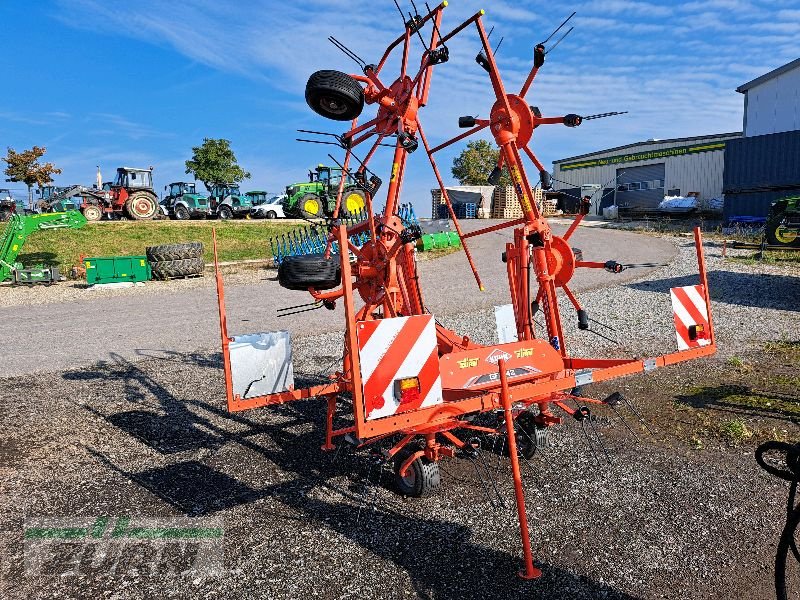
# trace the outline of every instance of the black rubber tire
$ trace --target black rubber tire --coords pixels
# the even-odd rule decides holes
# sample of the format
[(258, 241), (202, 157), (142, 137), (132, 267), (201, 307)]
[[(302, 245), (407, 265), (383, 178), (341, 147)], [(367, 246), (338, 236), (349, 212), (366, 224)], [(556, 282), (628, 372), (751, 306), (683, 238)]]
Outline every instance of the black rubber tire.
[(154, 262), (150, 262), (153, 279), (160, 280), (165, 280), (190, 276), (203, 275), (205, 265), (202, 258), (187, 258), (189, 259), (171, 260)]
[(524, 458), (531, 459), (536, 453), (538, 449), (546, 444), (547, 432), (546, 428), (542, 428), (537, 425), (534, 419), (534, 415), (527, 411), (520, 414), (515, 421), (516, 431), (516, 440), (518, 449)]
[(334, 255), (327, 259), (321, 253), (312, 255), (290, 256), (285, 258), (281, 263), (278, 269), (278, 280), (280, 285), (286, 289), (295, 290), (307, 290), (312, 287), (319, 291), (335, 288), (341, 283), (341, 270), (338, 256)]
[(93, 205), (90, 205), (83, 208), (81, 212), (86, 219), (91, 222), (95, 221), (99, 221), (102, 217), (103, 213), (101, 209), (97, 206)]
[(141, 190), (131, 194), (125, 202), (125, 212), (128, 217), (135, 220), (152, 220), (158, 211), (158, 203), (154, 195), (151, 193)]
[(218, 212), (218, 217), (222, 220), (228, 220), (234, 217), (232, 209), (228, 205), (224, 205), (219, 207)]
[(5, 210), (0, 210), (0, 222), (4, 222), (10, 220), (12, 215), (11, 211)]
[[(323, 199), (318, 195), (314, 193), (307, 193), (298, 200), (297, 207), (301, 216), (302, 217), (308, 219), (315, 219), (324, 218), (326, 213)], [(316, 200), (319, 208), (319, 212), (315, 213), (307, 211), (304, 208), (307, 201), (312, 199)]]
[[(767, 244), (774, 246), (781, 246), (789, 248), (793, 248), (800, 247), (800, 232), (797, 233), (796, 237), (788, 241), (779, 239), (777, 235), (778, 230), (781, 226), (782, 218), (776, 218), (768, 221), (765, 227), (765, 233)], [(795, 228), (792, 227), (790, 230)]]
[(187, 243), (166, 244), (146, 247), (146, 256), (149, 262), (153, 263), (157, 262), (172, 261), (188, 259), (202, 258), (204, 250), (204, 245), (200, 242), (185, 242)]
[(277, 213), (274, 211), (267, 211), (265, 217), (267, 219), (273, 219), (277, 218)]
[[(358, 187), (352, 186), (343, 190), (342, 199), (342, 203), (340, 211), (340, 215), (344, 218), (361, 214), (366, 210), (366, 192)], [(359, 196), (361, 200), (360, 206), (356, 209), (351, 211), (347, 204), (347, 200), (351, 195)]]
[(305, 99), (310, 108), (319, 115), (337, 121), (349, 121), (359, 116), (364, 106), (364, 92), (360, 84), (348, 74), (333, 70), (321, 70), (312, 74), (308, 80), (305, 91)]
[(394, 464), (395, 484), (399, 493), (404, 496), (409, 497), (421, 498), (430, 496), (440, 488), (441, 484), (440, 472), (438, 463), (423, 457), (415, 459), (411, 464), (406, 477), (401, 477), (399, 471), (402, 464), (409, 456), (418, 450), (417, 446), (405, 447), (395, 455)]
[(190, 220), (190, 214), (188, 210), (185, 206), (181, 205), (177, 205), (174, 209), (174, 215), (177, 220)]

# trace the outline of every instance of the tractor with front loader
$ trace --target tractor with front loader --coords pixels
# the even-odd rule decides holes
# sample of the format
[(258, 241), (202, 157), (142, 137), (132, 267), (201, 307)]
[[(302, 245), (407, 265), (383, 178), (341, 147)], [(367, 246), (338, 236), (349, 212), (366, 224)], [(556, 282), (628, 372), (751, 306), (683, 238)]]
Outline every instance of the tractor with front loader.
[(78, 211), (72, 210), (60, 213), (43, 213), (28, 215), (12, 214), (0, 238), (0, 282), (10, 279), (16, 284), (28, 284), (43, 283), (48, 285), (60, 280), (61, 276), (57, 267), (39, 265), (27, 268), (16, 261), (28, 237), (34, 232), (58, 229), (77, 229), (82, 227), (87, 223), (87, 219)]
[(211, 185), (209, 198), (211, 203), (211, 208), (212, 214), (223, 220), (235, 218), (243, 218), (249, 216), (251, 209), (254, 207), (253, 200), (250, 196), (242, 193), (238, 184), (234, 183), (217, 183)]
[(194, 218), (205, 218), (211, 215), (211, 209), (209, 199), (204, 195), (197, 193), (195, 182), (173, 182), (164, 188), (169, 194), (161, 201), (161, 205), (164, 209), (169, 217), (178, 220), (186, 220)]
[[(284, 209), (287, 216), (294, 216), (308, 219), (329, 217), (333, 215), (339, 187), (342, 180), (342, 168), (325, 166), (321, 164), (309, 173), (309, 182), (294, 183), (286, 188), (286, 199)], [(345, 178), (342, 206), (340, 211), (342, 215), (360, 213), (364, 210), (366, 203), (366, 192), (354, 176), (348, 174)]]

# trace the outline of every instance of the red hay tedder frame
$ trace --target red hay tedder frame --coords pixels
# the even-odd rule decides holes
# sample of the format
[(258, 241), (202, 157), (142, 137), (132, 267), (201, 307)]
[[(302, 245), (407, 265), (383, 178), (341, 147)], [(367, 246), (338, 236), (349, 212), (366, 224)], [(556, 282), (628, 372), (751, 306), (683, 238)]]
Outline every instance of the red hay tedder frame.
[[(579, 385), (625, 376), (713, 354), (716, 350), (700, 231), (695, 230), (700, 290), (707, 316), (697, 319), (695, 337), (689, 349), (646, 359), (598, 359), (574, 357), (568, 354), (556, 292), (561, 288), (578, 312), (583, 310), (568, 284), (576, 268), (616, 268), (618, 264), (577, 260), (568, 242), (584, 216), (579, 214), (563, 236), (555, 236), (536, 204), (520, 152), (526, 154), (540, 174), (546, 171), (529, 146), (536, 127), (549, 124), (580, 125), (579, 116), (541, 117), (524, 100), (545, 58), (542, 43), (534, 49), (535, 63), (518, 95), (506, 92), (479, 12), (445, 35), (440, 34), (442, 13), (448, 2), (443, 2), (426, 14), (408, 22), (404, 33), (389, 45), (379, 63), (350, 76), (363, 85), (365, 103), (377, 106), (377, 117), (352, 128), (340, 138), (346, 151), (343, 166), (348, 171), (353, 148), (375, 137), (360, 168), (362, 172), (383, 141), (395, 135), (394, 158), (383, 214), (373, 214), (371, 194), (367, 194), (368, 220), (349, 228), (337, 222), (346, 177), (342, 177), (328, 247), (338, 243), (342, 283), (340, 288), (327, 291), (308, 290), (316, 301), (342, 302), (345, 310), (345, 354), (341, 371), (331, 375), (331, 383), (251, 398), (234, 396), (222, 277), (217, 270), (220, 323), (228, 407), (231, 412), (317, 397), (327, 400), (327, 428), (323, 450), (332, 450), (335, 437), (351, 434), (361, 446), (395, 436), (396, 443), (383, 454), (387, 459), (400, 458), (396, 467), (400, 476), (405, 476), (416, 460), (433, 461), (453, 456), (467, 444), (454, 433), (460, 429), (507, 434), (524, 553), (524, 569), (519, 575), (531, 579), (541, 574), (532, 561), (514, 425), (521, 414), (532, 415), (537, 428), (547, 428), (563, 420), (553, 412), (555, 406), (573, 417), (577, 411), (566, 404), (566, 400), (603, 404), (598, 400), (574, 396), (571, 391)], [(484, 289), (467, 245), (470, 238), (505, 228), (515, 227), (504, 253), (518, 341), (485, 347), (436, 323), (436, 353), (442, 392), (439, 402), (369, 419), (372, 397), (365, 397), (359, 341), (359, 326), (372, 320), (414, 318), (427, 314), (417, 275), (414, 245), (397, 214), (408, 154), (416, 149), (416, 139), (421, 140), (480, 290)], [(498, 167), (508, 167), (523, 210), (522, 218), (464, 234), (460, 226), (433, 155), (438, 151), (488, 127), (501, 151)], [(434, 64), (439, 64), (445, 43), (471, 25), (476, 27), (495, 98), (488, 120), (466, 118), (472, 128), (450, 140), (431, 148), (419, 119), (419, 110), (427, 104)], [(416, 73), (408, 72), (411, 39), (430, 22), (433, 27)], [(341, 394), (352, 395), (353, 423), (345, 428), (333, 429), (338, 400)], [(387, 86), (379, 77), (392, 51), (402, 46), (401, 75)], [(475, 425), (466, 417), (489, 411), (503, 412), (504, 424), (496, 430)], [(380, 362), (375, 371), (388, 382), (395, 375), (396, 366)], [(359, 249), (349, 243), (350, 236), (368, 230), (371, 239)], [(545, 318), (545, 330), (537, 332), (532, 314), (540, 308)], [(424, 444), (412, 446), (398, 457), (399, 452), (422, 437)], [(356, 310), (357, 296), (364, 304)]]

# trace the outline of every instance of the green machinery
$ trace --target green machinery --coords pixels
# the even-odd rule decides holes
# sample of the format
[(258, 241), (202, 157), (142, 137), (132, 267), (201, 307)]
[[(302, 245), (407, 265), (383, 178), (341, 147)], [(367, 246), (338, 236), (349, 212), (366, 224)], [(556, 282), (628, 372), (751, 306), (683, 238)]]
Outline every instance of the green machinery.
[[(284, 210), (288, 216), (295, 216), (308, 219), (332, 216), (335, 206), (338, 190), (342, 176), (342, 168), (324, 166), (320, 164), (313, 171), (309, 171), (309, 182), (291, 184), (286, 189), (286, 201)], [(352, 175), (348, 175), (343, 192), (342, 205), (343, 215), (360, 213), (366, 208), (366, 195), (363, 188)]]
[(0, 238), (0, 282), (11, 279), (16, 283), (52, 283), (60, 279), (57, 268), (40, 266), (25, 269), (22, 264), (15, 262), (28, 237), (34, 232), (55, 229), (77, 229), (82, 227), (87, 223), (87, 219), (78, 211), (67, 211), (62, 213), (47, 213), (28, 215), (12, 214)]
[(772, 204), (766, 224), (765, 229), (766, 243), (772, 246), (781, 246), (789, 248), (800, 248), (800, 196), (792, 196), (778, 200)]
[(127, 282), (149, 281), (152, 277), (151, 268), (146, 256), (120, 256), (84, 258), (87, 285)]
[(197, 193), (195, 183), (191, 182), (175, 182), (165, 186), (165, 190), (169, 192), (167, 196), (160, 202), (170, 217), (179, 220), (187, 220), (193, 218), (203, 218), (210, 215), (210, 204), (208, 198), (201, 194)]
[(221, 219), (225, 220), (237, 217), (248, 217), (253, 206), (252, 198), (241, 192), (238, 184), (232, 183), (220, 183), (211, 185), (210, 194), (210, 199), (213, 213)]

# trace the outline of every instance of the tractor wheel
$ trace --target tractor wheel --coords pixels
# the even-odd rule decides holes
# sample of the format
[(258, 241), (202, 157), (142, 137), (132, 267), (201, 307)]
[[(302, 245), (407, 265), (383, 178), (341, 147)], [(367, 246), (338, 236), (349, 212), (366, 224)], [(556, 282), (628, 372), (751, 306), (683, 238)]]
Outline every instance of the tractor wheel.
[(186, 220), (190, 219), (190, 214), (188, 210), (185, 206), (181, 205), (177, 205), (174, 209), (174, 215), (177, 220)]
[(342, 204), (343, 211), (342, 212), (344, 216), (357, 216), (364, 212), (366, 207), (366, 193), (361, 189), (353, 187), (354, 188), (345, 189), (343, 193)]
[(188, 258), (186, 259), (151, 262), (151, 270), (153, 278), (159, 280), (164, 280), (192, 276), (203, 275), (205, 265), (202, 258)]
[(277, 215), (275, 211), (267, 211), (265, 217), (267, 219), (273, 219), (277, 218)]
[(90, 205), (83, 208), (82, 211), (83, 216), (89, 221), (99, 221), (102, 217), (102, 212), (98, 206)]
[(288, 256), (281, 263), (278, 269), (278, 280), (280, 285), (286, 289), (307, 291), (309, 287), (320, 291), (334, 288), (341, 283), (341, 276), (339, 258), (335, 256), (327, 258), (320, 254), (312, 255)]
[(125, 209), (128, 216), (135, 220), (151, 220), (155, 215), (158, 209), (157, 204), (153, 196), (143, 191), (132, 193), (125, 203)]
[(516, 428), (516, 440), (518, 449), (524, 458), (531, 459), (535, 454), (539, 448), (543, 448), (547, 445), (548, 429), (537, 425), (532, 414), (526, 411), (520, 414), (515, 422)]
[(777, 246), (783, 246), (789, 248), (796, 247), (800, 247), (800, 226), (787, 226), (782, 224), (781, 217), (767, 221), (765, 232), (767, 244)]
[(0, 222), (4, 222), (10, 220), (11, 218), (12, 213), (10, 211), (6, 210), (0, 210)]
[(301, 216), (307, 219), (319, 218), (324, 217), (323, 203), (320, 197), (317, 194), (311, 193), (306, 194), (299, 200), (297, 205)]
[(306, 102), (313, 111), (322, 116), (336, 121), (349, 121), (359, 116), (364, 106), (364, 93), (360, 84), (348, 74), (333, 70), (321, 70), (312, 74), (307, 83), (305, 93)]
[(202, 258), (204, 250), (204, 245), (200, 242), (187, 242), (185, 243), (168, 244), (146, 247), (146, 256), (148, 261), (152, 263), (170, 261), (174, 261), (187, 259)]
[(409, 467), (405, 476), (400, 476), (400, 468), (407, 458), (416, 451), (419, 447), (413, 446), (404, 448), (395, 455), (394, 463), (395, 483), (398, 490), (403, 496), (412, 497), (428, 497), (438, 490), (441, 483), (439, 467), (438, 463), (430, 460), (425, 457), (421, 457), (414, 460)]
[(233, 211), (228, 205), (224, 205), (219, 208), (218, 213), (219, 218), (223, 220), (228, 220), (233, 218)]

